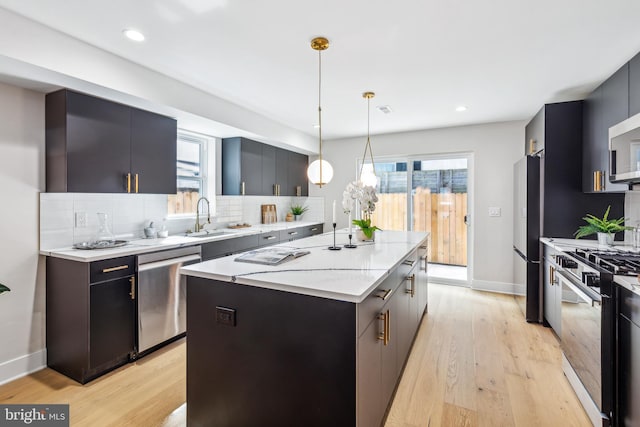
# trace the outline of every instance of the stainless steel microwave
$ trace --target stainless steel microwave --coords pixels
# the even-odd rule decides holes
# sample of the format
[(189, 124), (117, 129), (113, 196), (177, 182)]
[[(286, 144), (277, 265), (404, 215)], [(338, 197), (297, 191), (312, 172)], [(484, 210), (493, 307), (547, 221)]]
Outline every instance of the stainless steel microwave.
[(640, 183), (640, 113), (639, 113), (609, 128), (610, 177), (610, 181), (616, 183), (630, 183), (628, 184)]

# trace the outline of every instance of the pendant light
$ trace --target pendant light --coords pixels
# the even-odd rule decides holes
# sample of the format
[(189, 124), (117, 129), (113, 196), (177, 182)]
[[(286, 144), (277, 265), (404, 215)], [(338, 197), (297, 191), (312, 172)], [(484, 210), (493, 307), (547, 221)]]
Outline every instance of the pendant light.
[[(360, 171), (360, 180), (365, 186), (369, 186), (374, 187), (377, 185), (377, 179), (375, 171), (375, 166), (371, 147), (370, 138), (370, 100), (375, 96), (375, 92), (364, 92), (362, 96), (367, 99), (367, 138)], [(369, 152), (371, 164), (371, 169), (365, 170), (365, 163), (367, 156), (367, 151)]]
[(310, 182), (321, 187), (331, 181), (333, 174), (333, 168), (327, 161), (323, 159), (322, 146), (322, 128), (321, 105), (321, 52), (329, 47), (329, 40), (323, 37), (316, 37), (311, 42), (311, 47), (318, 52), (319, 57), (318, 88), (318, 121), (319, 143), (319, 157), (308, 166), (307, 173)]

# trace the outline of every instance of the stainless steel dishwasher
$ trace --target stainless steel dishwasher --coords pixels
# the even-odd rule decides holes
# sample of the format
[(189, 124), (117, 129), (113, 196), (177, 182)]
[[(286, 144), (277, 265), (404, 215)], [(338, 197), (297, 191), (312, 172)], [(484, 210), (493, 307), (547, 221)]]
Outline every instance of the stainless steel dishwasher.
[(180, 275), (179, 269), (183, 266), (199, 262), (201, 258), (200, 246), (193, 246), (138, 255), (138, 287), (137, 306), (138, 312), (138, 343), (137, 350), (139, 354), (184, 333), (186, 329), (186, 278)]

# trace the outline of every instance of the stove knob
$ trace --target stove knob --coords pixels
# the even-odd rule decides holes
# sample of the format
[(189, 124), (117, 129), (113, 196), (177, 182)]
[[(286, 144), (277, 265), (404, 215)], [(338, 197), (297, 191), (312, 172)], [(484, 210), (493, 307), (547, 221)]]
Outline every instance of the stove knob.
[(577, 262), (565, 256), (559, 255), (558, 255), (556, 259), (560, 266), (564, 268), (568, 268), (572, 269), (573, 268), (577, 268), (578, 266)]
[(600, 279), (597, 273), (589, 272), (583, 272), (582, 275), (582, 279), (583, 283), (589, 287), (599, 287), (600, 283)]

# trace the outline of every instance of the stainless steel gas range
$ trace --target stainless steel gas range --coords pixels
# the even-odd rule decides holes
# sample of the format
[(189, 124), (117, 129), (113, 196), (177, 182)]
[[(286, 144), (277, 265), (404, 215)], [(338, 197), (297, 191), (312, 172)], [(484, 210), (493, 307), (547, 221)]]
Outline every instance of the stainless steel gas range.
[(565, 252), (557, 257), (559, 283), (562, 287), (561, 326), (561, 345), (563, 352), (563, 369), (594, 426), (616, 426), (616, 421), (616, 371), (615, 367), (616, 321), (616, 293), (614, 287), (614, 275), (638, 275), (640, 271), (640, 255), (606, 250), (577, 249), (572, 252)]

